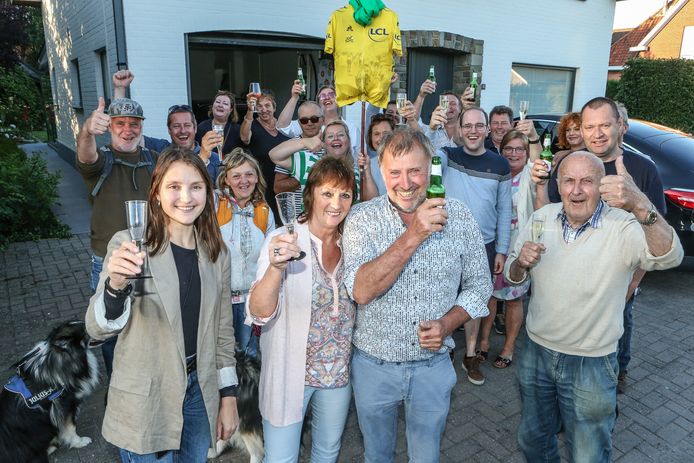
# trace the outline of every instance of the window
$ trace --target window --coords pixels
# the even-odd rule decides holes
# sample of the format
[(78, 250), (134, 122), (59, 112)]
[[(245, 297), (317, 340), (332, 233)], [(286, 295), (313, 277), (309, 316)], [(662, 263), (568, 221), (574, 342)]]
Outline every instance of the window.
[(513, 64), (512, 69), (510, 98), (509, 105), (517, 114), (519, 107), (519, 101), (524, 100), (529, 101), (529, 114), (556, 113), (565, 113), (572, 108), (575, 77), (575, 69), (569, 68), (547, 67), (519, 64)]
[(73, 59), (70, 66), (71, 102), (73, 108), (80, 109), (82, 108), (82, 93), (80, 72), (78, 59)]
[(684, 29), (683, 34), (680, 55), (681, 58), (688, 59), (694, 59), (694, 26), (686, 26)]
[(409, 48), (407, 55), (408, 64), (407, 77), (407, 94), (410, 101), (414, 102), (418, 95), (422, 83), (428, 78), (431, 64), (435, 66), (435, 72), (437, 88), (436, 94), (426, 98), (422, 106), (421, 115), (422, 122), (428, 123), (432, 112), (439, 103), (439, 96), (442, 92), (453, 90), (453, 66), (454, 56), (452, 53), (448, 53), (425, 48)]
[(95, 79), (97, 90), (97, 97), (103, 97), (107, 108), (110, 104), (112, 95), (110, 85), (111, 81), (106, 51), (105, 47), (95, 51)]

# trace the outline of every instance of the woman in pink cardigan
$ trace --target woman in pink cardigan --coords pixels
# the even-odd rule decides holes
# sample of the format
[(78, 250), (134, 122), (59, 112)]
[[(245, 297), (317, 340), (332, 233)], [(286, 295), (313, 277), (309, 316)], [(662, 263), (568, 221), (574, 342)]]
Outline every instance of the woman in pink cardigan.
[[(304, 210), (291, 236), (284, 226), (270, 234), (263, 245), (258, 263), (257, 278), (251, 290), (247, 304), (247, 313), (254, 323), (262, 326), (260, 345), (263, 363), (260, 381), (260, 409), (263, 419), (266, 463), (297, 462), (303, 418), (310, 401), (313, 413), (311, 462), (336, 462), (351, 398), (351, 388), (349, 382), (352, 331), (355, 317), (355, 306), (349, 297), (343, 281), (343, 266), (341, 246), (341, 228), (356, 195), (356, 183), (352, 167), (343, 160), (325, 156), (312, 166), (304, 192)], [(306, 252), (306, 258), (296, 261), (288, 260), (299, 255), (300, 251)]]

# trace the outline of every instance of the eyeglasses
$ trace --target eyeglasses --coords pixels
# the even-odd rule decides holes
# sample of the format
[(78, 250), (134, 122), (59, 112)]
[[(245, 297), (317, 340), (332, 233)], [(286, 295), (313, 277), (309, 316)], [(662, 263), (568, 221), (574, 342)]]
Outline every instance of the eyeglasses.
[(513, 147), (507, 146), (502, 149), (503, 152), (507, 154), (511, 154), (515, 152), (517, 154), (523, 154), (527, 151), (525, 147)]
[(474, 128), (477, 132), (484, 129), (488, 126), (486, 124), (479, 123), (475, 124), (466, 124), (462, 125), (462, 129), (466, 131), (472, 131)]
[(334, 92), (325, 92), (321, 94), (320, 93), (319, 100), (324, 101), (322, 100), (332, 99), (336, 97), (336, 93)]
[(301, 124), (304, 125), (309, 123), (310, 122), (314, 124), (319, 122), (320, 118), (319, 116), (312, 116), (310, 117), (303, 117), (298, 119)]
[(168, 111), (168, 115), (171, 115), (172, 113), (181, 112), (191, 112), (192, 114), (192, 108), (188, 105), (174, 105), (169, 107)]

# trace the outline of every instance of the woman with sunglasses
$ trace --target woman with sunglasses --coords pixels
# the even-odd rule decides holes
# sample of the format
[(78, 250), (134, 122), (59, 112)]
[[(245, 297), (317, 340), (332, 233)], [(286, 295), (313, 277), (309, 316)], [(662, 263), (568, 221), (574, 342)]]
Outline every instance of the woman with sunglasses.
[(253, 111), (247, 111), (241, 124), (240, 131), (240, 137), (259, 164), (262, 172), (262, 176), (267, 186), (265, 190), (265, 199), (278, 219), (276, 208), (274, 183), (275, 179), (275, 165), (270, 158), (269, 153), (273, 148), (289, 138), (277, 129), (277, 121), (275, 117), (276, 103), (274, 96), (268, 90), (263, 90), (260, 97), (256, 100), (253, 96), (247, 99), (247, 104), (249, 108), (255, 103), (257, 114), (255, 119)]
[(236, 349), (253, 358), (257, 358), (257, 336), (253, 335), (251, 326), (244, 324), (245, 315), (244, 308), (249, 289), (255, 277), (257, 261), (262, 244), (268, 233), (275, 229), (275, 220), (264, 198), (265, 181), (261, 174), (259, 163), (250, 153), (241, 148), (235, 148), (224, 160), (217, 180), (216, 201), (217, 218), (223, 238), (231, 255), (231, 259), (234, 264), (231, 268), (231, 298)]
[[(530, 170), (532, 162), (529, 158), (530, 151), (528, 138), (523, 132), (514, 129), (508, 132), (503, 138), (500, 144), (500, 151), (503, 157), (509, 162), (512, 178), (512, 195), (513, 213), (511, 223), (511, 239), (509, 249), (513, 249), (519, 230), (524, 227), (534, 210), (534, 197), (535, 189), (530, 177)], [(502, 274), (495, 275), (493, 296), (498, 300), (504, 301), (506, 334), (504, 345), (501, 351), (493, 363), (494, 367), (502, 369), (509, 367), (512, 363), (516, 340), (520, 331), (523, 319), (523, 297), (529, 289), (529, 281), (517, 286), (509, 285)], [(489, 348), (489, 337), (493, 324), (494, 316), (483, 318), (480, 330), (480, 349), (487, 352)]]
[[(243, 145), (240, 135), (240, 127), (238, 123), (238, 116), (235, 105), (235, 100), (232, 93), (224, 90), (219, 90), (215, 96), (208, 113), (209, 118), (198, 125), (195, 139), (203, 147), (206, 143), (209, 146), (215, 146), (214, 150), (218, 151), (217, 146), (223, 142), (222, 153), (217, 153), (221, 160), (226, 152), (228, 153), (235, 148)], [(220, 135), (213, 131), (213, 125), (219, 125), (223, 126), (223, 133)], [(207, 135), (207, 139), (203, 143), (203, 138)]]

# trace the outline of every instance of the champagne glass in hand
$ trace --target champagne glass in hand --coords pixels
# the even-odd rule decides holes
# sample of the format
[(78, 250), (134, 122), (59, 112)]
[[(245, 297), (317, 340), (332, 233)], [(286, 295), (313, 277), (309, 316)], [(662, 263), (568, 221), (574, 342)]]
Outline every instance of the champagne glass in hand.
[[(294, 223), (298, 215), (299, 211), (297, 207), (301, 200), (301, 194), (296, 192), (284, 192), (276, 195), (276, 200), (280, 217), (287, 230), (290, 235), (294, 234)], [(305, 251), (301, 251), (299, 256), (288, 260), (293, 261), (303, 259), (306, 255)]]
[(256, 103), (260, 96), (261, 96), (261, 92), (260, 83), (256, 82), (252, 82), (249, 86), (249, 90), (248, 95), (249, 97), (253, 97), (255, 99), (252, 103), (252, 107), (251, 109), (253, 113), (257, 113), (256, 107)]
[(529, 101), (525, 100), (521, 100), (519, 106), (519, 110), (520, 120), (524, 120), (526, 118), (529, 108)]
[[(125, 201), (126, 211), (127, 225), (131, 238), (138, 247), (139, 252), (143, 250), (142, 246), (145, 236), (148, 216), (148, 202), (141, 200)], [(127, 277), (131, 279), (151, 278), (147, 266), (147, 256), (145, 251), (145, 258), (141, 270), (137, 275)]]
[(213, 124), (212, 126), (212, 130), (218, 135), (222, 137), (222, 139), (218, 145), (217, 146), (218, 154), (221, 162), (222, 160), (223, 162), (223, 156), (224, 136), (224, 132), (225, 126), (221, 124)]
[[(439, 101), (439, 105), (441, 108), (443, 115), (446, 116), (448, 108), (448, 104), (449, 100), (448, 99), (448, 95), (440, 95)], [(443, 129), (443, 123), (439, 128), (439, 129)]]
[(407, 94), (404, 92), (398, 92), (396, 96), (396, 104), (398, 112), (399, 117), (399, 121), (397, 125), (401, 126), (406, 125), (402, 116), (402, 112), (406, 106), (407, 100)]
[(544, 217), (533, 217), (532, 222), (532, 239), (534, 243), (542, 243), (542, 237), (544, 230)]

